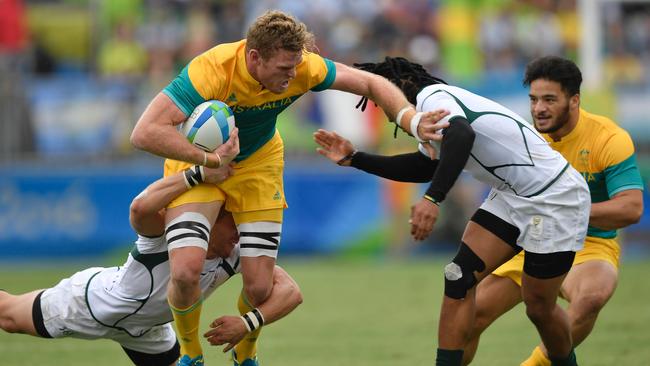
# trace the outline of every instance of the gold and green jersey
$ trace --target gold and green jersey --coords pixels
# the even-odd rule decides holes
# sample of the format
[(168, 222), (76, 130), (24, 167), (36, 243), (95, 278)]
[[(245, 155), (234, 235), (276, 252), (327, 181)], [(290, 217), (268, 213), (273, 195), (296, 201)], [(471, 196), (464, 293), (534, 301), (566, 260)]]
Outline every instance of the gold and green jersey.
[(245, 55), (246, 40), (218, 45), (193, 59), (163, 91), (188, 117), (197, 105), (207, 100), (219, 100), (229, 105), (234, 113), (236, 125), (239, 129), (240, 153), (235, 160), (240, 161), (246, 158), (256, 151), (274, 136), (277, 115), (308, 91), (321, 91), (330, 87), (336, 76), (335, 66), (332, 61), (313, 53), (305, 52), (301, 63), (297, 66), (295, 79), (291, 80), (288, 89), (281, 94), (274, 94), (265, 88), (249, 74), (246, 66)]
[[(558, 141), (553, 141), (547, 134), (543, 136), (549, 141), (552, 148), (560, 152), (571, 165), (582, 174), (589, 186), (592, 203), (602, 202), (608, 200), (619, 192), (632, 189), (643, 190), (643, 183), (637, 166), (634, 145), (628, 133), (611, 120), (605, 117), (589, 113), (581, 108), (578, 122), (575, 129)], [(588, 236), (610, 239), (615, 238), (617, 234), (616, 230), (604, 230), (589, 226)]]

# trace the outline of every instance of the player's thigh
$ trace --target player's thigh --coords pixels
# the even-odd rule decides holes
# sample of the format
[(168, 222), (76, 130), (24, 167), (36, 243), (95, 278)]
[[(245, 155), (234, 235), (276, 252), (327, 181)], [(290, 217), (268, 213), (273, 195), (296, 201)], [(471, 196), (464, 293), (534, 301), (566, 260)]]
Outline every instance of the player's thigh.
[(43, 290), (36, 290), (25, 294), (17, 295), (11, 295), (5, 292), (0, 292), (0, 321), (4, 329), (10, 332), (28, 334), (34, 336), (40, 336), (36, 330), (34, 323), (33, 316), (34, 306), (38, 305), (39, 309), (36, 313), (40, 314), (40, 303), (35, 305), (35, 300)]
[(564, 298), (571, 303), (583, 299), (604, 305), (613, 294), (617, 286), (618, 280), (618, 272), (615, 266), (608, 261), (600, 260), (590, 260), (573, 266), (564, 280), (561, 291)]
[(519, 285), (508, 277), (502, 277), (490, 274), (480, 282), (476, 290), (476, 308), (474, 331), (476, 333), (480, 333), (502, 315), (509, 311), (516, 305), (522, 301), (521, 289)]
[(187, 271), (194, 273), (201, 272), (210, 237), (210, 231), (218, 215), (222, 204), (221, 200), (213, 202), (195, 203), (188, 203), (172, 208), (168, 208), (165, 215), (166, 227), (166, 238), (170, 254), (170, 264), (172, 273), (176, 274)]
[(270, 284), (280, 245), (282, 226), (282, 209), (276, 209), (272, 210), (267, 210), (233, 214), (239, 234), (240, 257), (241, 261), (243, 279), (245, 284), (255, 282), (263, 281)]
[(204, 216), (212, 226), (216, 220), (220, 211), (223, 201), (215, 200), (217, 201), (203, 202), (196, 202), (186, 203), (173, 207), (168, 207), (165, 212), (165, 220), (167, 224), (181, 215), (185, 213), (196, 213)]
[(270, 294), (272, 288), (273, 272), (280, 245), (282, 225), (283, 208), (275, 208), (266, 210), (232, 213), (239, 233), (239, 239), (241, 270), (245, 292), (250, 303), (256, 306), (262, 303)]
[(537, 304), (545, 307), (549, 307), (556, 303), (557, 296), (559, 295), (560, 288), (566, 275), (562, 275), (555, 277), (542, 279), (534, 277), (524, 272), (522, 275), (522, 297), (527, 306), (533, 304)]
[[(242, 214), (249, 216), (248, 214), (266, 210), (283, 209), (287, 207), (284, 191), (283, 175), (284, 167), (284, 151), (282, 139), (277, 131), (274, 137), (247, 158), (234, 164), (234, 174), (218, 186), (226, 194), (226, 209), (235, 215)], [(235, 220), (238, 224), (242, 222), (239, 217), (235, 216)], [(248, 216), (245, 220), (251, 220)]]
[(522, 277), (522, 292), (524, 300), (528, 306), (533, 303), (545, 306), (550, 306), (556, 302), (556, 297), (559, 295), (561, 286), (571, 268), (575, 258), (575, 252), (571, 251), (562, 251), (547, 253), (535, 253), (526, 251), (524, 255), (524, 265)]
[(521, 251), (516, 255), (505, 263), (503, 264), (492, 272), (493, 275), (500, 277), (508, 278), (516, 284), (521, 288), (521, 277), (523, 272), (524, 260), (524, 251)]
[(467, 225), (461, 241), (466, 245), (480, 258), (484, 265), (483, 271), (477, 271), (476, 278), (480, 281), (498, 267), (516, 254), (515, 249), (496, 234), (482, 226), (470, 220)]

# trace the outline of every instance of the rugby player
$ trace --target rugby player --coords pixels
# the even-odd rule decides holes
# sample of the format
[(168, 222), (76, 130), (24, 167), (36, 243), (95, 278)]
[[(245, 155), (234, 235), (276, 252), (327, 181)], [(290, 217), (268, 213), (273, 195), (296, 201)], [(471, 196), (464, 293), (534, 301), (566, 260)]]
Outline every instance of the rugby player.
[[(174, 174), (153, 183), (132, 201), (130, 212), (130, 222), (139, 235), (123, 266), (106, 268), (92, 267), (76, 273), (51, 288), (33, 291), (17, 296), (0, 290), (0, 328), (10, 333), (22, 333), (47, 338), (111, 339), (119, 344), (135, 365), (151, 366), (174, 365), (180, 356), (180, 347), (171, 324), (173, 318), (167, 302), (167, 287), (170, 271), (162, 210), (172, 199), (188, 190), (192, 178), (208, 184), (222, 182), (230, 173), (230, 166), (212, 169), (195, 166), (187, 171)], [(296, 282), (277, 265), (273, 272), (273, 289), (267, 300), (254, 310), (242, 316), (222, 316), (211, 323), (212, 329), (204, 335), (212, 345), (226, 344), (225, 351), (230, 349), (251, 331), (285, 316), (302, 302), (301, 294)], [(200, 286), (203, 297), (210, 296), (217, 288), (240, 270), (238, 235), (231, 215), (222, 212), (213, 227), (205, 261), (200, 277)]]
[[(582, 343), (592, 331), (599, 313), (613, 294), (617, 285), (620, 256), (620, 247), (617, 241), (617, 230), (639, 221), (643, 211), (643, 183), (637, 166), (633, 142), (628, 133), (608, 118), (590, 113), (580, 108), (580, 88), (582, 77), (579, 69), (572, 61), (554, 56), (547, 56), (532, 61), (527, 66), (523, 83), (529, 87), (530, 109), (535, 128), (549, 141), (551, 147), (561, 153), (582, 175), (590, 189), (592, 203), (588, 230), (583, 249), (577, 252), (571, 269), (561, 285), (560, 295), (570, 303), (567, 309), (574, 347)], [(521, 288), (524, 256), (520, 253), (497, 269), (478, 285), (476, 299), (476, 317), (470, 343), (465, 349), (464, 364), (469, 364), (475, 355), (480, 335), (491, 323), (522, 301)], [(545, 345), (541, 343), (521, 365), (528, 366), (545, 366), (551, 365)]]
[[(411, 233), (416, 240), (423, 240), (430, 234), (439, 214), (439, 206), (463, 169), (493, 189), (468, 223), (455, 258), (444, 269), (445, 286), (438, 330), (437, 366), (460, 365), (473, 326), (476, 286), (482, 279), (519, 252), (525, 250), (522, 280), (522, 293), (528, 316), (538, 331), (556, 365), (576, 365), (566, 313), (556, 302), (561, 283), (571, 266), (576, 251), (580, 249), (587, 230), (590, 204), (588, 187), (581, 175), (557, 152), (551, 149), (545, 139), (521, 117), (495, 102), (460, 88), (448, 85), (442, 80), (431, 76), (422, 66), (401, 58), (386, 58), (385, 62), (358, 64), (359, 68), (386, 77), (398, 86), (419, 111), (446, 111), (437, 115), (450, 124), (442, 132), (442, 143), (433, 151), (428, 133), (414, 136), (419, 142), (419, 152), (388, 157), (357, 152), (350, 142), (332, 132), (320, 130), (314, 136), (321, 154), (340, 165), (352, 166), (367, 172), (393, 180), (431, 183), (426, 192), (413, 207), (410, 219)], [(431, 159), (438, 150), (440, 159)]]
[[(184, 121), (198, 104), (213, 99), (227, 103), (233, 111), (241, 142), (241, 152), (235, 159), (234, 175), (218, 186), (199, 184), (170, 203), (166, 215), (167, 230), (166, 235), (170, 251), (171, 275), (168, 297), (181, 339), (182, 353), (188, 355), (194, 365), (202, 364), (202, 353), (196, 328), (200, 317), (202, 301), (198, 285), (207, 246), (204, 237), (181, 235), (200, 226), (208, 228), (222, 205), (232, 213), (239, 232), (243, 287), (238, 306), (243, 314), (262, 303), (271, 293), (272, 274), (281, 240), (283, 209), (287, 207), (283, 187), (284, 152), (282, 139), (276, 128), (276, 117), (306, 92), (335, 89), (369, 97), (379, 105), (391, 119), (395, 119), (409, 132), (412, 120), (430, 120), (430, 114), (417, 114), (399, 89), (382, 77), (334, 62), (317, 54), (313, 36), (302, 22), (280, 11), (269, 11), (257, 18), (248, 30), (246, 38), (237, 42), (218, 45), (193, 59), (171, 83), (152, 100), (132, 131), (131, 142), (135, 147), (168, 158), (165, 164), (165, 176), (198, 164), (209, 167), (215, 167), (228, 163), (229, 159), (214, 153), (207, 153), (192, 145), (175, 131), (175, 126)], [(254, 332), (236, 347), (235, 366), (254, 359), (258, 332)]]

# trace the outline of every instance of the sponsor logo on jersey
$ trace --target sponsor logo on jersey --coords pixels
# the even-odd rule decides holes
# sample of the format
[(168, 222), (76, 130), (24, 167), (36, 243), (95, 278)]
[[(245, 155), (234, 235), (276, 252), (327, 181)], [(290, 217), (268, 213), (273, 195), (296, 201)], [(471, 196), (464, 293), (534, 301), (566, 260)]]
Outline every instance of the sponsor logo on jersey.
[(277, 109), (285, 107), (293, 102), (297, 97), (292, 98), (288, 97), (283, 99), (265, 103), (261, 105), (251, 106), (246, 106), (236, 105), (231, 107), (234, 113), (239, 114), (248, 111), (261, 111), (268, 110)]

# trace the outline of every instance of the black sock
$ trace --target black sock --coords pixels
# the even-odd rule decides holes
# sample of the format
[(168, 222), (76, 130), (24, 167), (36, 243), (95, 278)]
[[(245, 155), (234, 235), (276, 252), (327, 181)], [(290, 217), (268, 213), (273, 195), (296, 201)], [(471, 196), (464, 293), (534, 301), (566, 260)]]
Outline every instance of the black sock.
[(577, 366), (577, 361), (574, 349), (572, 349), (568, 356), (567, 356), (563, 358), (549, 357), (552, 366)]
[(462, 362), (463, 354), (463, 350), (449, 350), (437, 348), (436, 366), (460, 366)]

